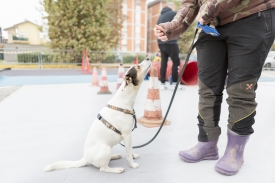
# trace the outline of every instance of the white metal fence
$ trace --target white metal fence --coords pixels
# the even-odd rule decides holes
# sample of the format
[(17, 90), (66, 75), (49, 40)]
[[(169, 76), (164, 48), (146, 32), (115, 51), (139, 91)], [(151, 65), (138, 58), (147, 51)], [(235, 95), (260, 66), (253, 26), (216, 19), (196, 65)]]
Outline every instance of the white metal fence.
[[(74, 50), (66, 50), (44, 49), (29, 49), (31, 48), (26, 49), (6, 48), (0, 48), (0, 59), (3, 63), (10, 64), (81, 64), (82, 60), (82, 52), (78, 52)], [(88, 51), (89, 62), (92, 63), (133, 63), (138, 56), (138, 61), (140, 61), (147, 57), (153, 57), (155, 54), (150, 54), (133, 52), (129, 52), (107, 51), (109, 52), (92, 51)]]

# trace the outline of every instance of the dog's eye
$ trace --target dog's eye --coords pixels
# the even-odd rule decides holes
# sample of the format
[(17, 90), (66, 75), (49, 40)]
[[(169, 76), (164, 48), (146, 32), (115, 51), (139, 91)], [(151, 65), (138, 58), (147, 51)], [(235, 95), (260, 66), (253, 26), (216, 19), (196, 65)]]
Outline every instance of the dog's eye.
[(140, 66), (138, 64), (137, 68), (140, 69)]

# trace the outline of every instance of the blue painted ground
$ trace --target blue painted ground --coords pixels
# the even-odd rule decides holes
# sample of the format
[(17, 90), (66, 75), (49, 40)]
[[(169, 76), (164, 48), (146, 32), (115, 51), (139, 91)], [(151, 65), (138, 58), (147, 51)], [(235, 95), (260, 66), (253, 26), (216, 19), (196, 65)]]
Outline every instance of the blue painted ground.
[[(7, 86), (13, 86), (32, 85), (36, 85), (55, 84), (64, 84), (83, 83), (91, 83), (92, 81), (92, 76), (90, 75), (80, 75), (50, 76), (8, 76), (2, 75), (4, 76), (0, 76), (0, 87)], [(271, 82), (275, 81), (275, 78), (260, 77), (259, 82)], [(117, 80), (117, 75), (108, 75), (108, 82), (116, 82)], [(98, 77), (100, 82), (100, 80), (101, 76), (99, 75)]]
[[(90, 75), (78, 75), (52, 76), (7, 76), (3, 75), (5, 76), (0, 76), (0, 87), (7, 86), (13, 86), (32, 85), (36, 85), (55, 84), (62, 84), (81, 83), (91, 83), (92, 81), (92, 76)], [(116, 82), (117, 80), (117, 75), (108, 75), (108, 82)], [(101, 77), (100, 75), (98, 77), (100, 82)]]

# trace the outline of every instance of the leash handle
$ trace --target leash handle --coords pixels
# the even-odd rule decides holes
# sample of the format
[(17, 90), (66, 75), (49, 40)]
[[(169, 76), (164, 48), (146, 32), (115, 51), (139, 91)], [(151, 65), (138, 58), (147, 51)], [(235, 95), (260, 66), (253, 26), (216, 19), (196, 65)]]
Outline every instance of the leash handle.
[(220, 35), (218, 31), (214, 28), (207, 25), (201, 25), (199, 21), (197, 24), (197, 29), (201, 29), (207, 34), (209, 34), (213, 36), (219, 36)]

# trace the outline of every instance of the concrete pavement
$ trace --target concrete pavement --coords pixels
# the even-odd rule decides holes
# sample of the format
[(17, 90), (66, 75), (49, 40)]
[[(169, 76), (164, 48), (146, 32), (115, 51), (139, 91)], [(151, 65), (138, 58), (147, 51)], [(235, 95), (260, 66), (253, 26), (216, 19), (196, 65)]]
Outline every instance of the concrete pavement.
[[(227, 177), (215, 172), (214, 167), (217, 160), (190, 164), (181, 161), (177, 154), (181, 150), (187, 149), (195, 145), (197, 141), (197, 111), (198, 97), (197, 86), (185, 86), (185, 91), (178, 91), (168, 117), (172, 124), (164, 127), (155, 141), (143, 148), (134, 150), (142, 157), (135, 160), (141, 166), (137, 169), (130, 168), (127, 162), (125, 149), (117, 144), (113, 149), (113, 153), (121, 153), (124, 158), (110, 162), (110, 167), (125, 167), (125, 172), (120, 175), (100, 172), (94, 166), (48, 172), (41, 172), (45, 166), (58, 160), (77, 160), (82, 157), (84, 141), (91, 124), (99, 111), (114, 94), (117, 82), (109, 82), (109, 87), (113, 95), (97, 95), (98, 88), (91, 87), (90, 83), (45, 85), (25, 85), (15, 91), (0, 103), (0, 143), (1, 147), (0, 156), (0, 178), (1, 182), (10, 183), (55, 183), (66, 182), (70, 183), (103, 182), (118, 182), (133, 183), (148, 182), (152, 183), (209, 182), (237, 183), (245, 182), (256, 183), (260, 182), (269, 183), (274, 182), (275, 176), (275, 150), (274, 145), (275, 137), (274, 133), (275, 125), (274, 121), (275, 115), (274, 111), (275, 95), (275, 82), (259, 82), (257, 93), (257, 100), (259, 104), (257, 109), (256, 122), (254, 126), (255, 131), (246, 146), (244, 165), (237, 176)], [(149, 129), (139, 125), (133, 133), (133, 145), (139, 145), (151, 140), (158, 128)], [(226, 147), (226, 127), (228, 114), (226, 101), (227, 95), (225, 91), (220, 124), (222, 132), (218, 146), (221, 157)], [(144, 81), (137, 97), (135, 108), (138, 117), (143, 116), (144, 108), (148, 85), (148, 81)], [(161, 91), (160, 93), (163, 116), (166, 111), (173, 91)]]
[(20, 88), (20, 86), (14, 86), (12, 87), (0, 87), (0, 102), (6, 98), (14, 92)]

